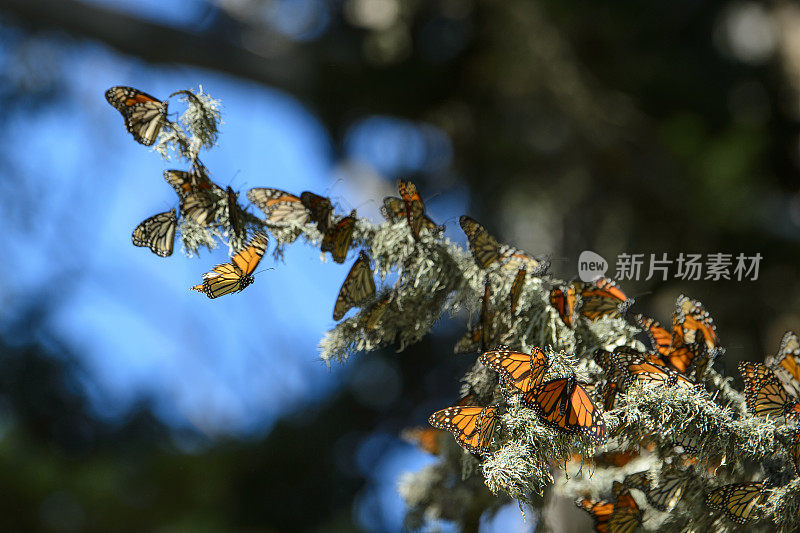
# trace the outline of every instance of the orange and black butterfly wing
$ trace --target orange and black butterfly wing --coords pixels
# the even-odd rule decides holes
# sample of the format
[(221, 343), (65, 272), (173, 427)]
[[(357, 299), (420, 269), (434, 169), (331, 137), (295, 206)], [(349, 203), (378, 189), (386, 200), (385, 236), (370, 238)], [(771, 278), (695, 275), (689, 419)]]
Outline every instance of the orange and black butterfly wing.
[(330, 221), (333, 211), (333, 207), (330, 199), (305, 190), (300, 196), (301, 203), (308, 209), (311, 220), (316, 223), (319, 231), (325, 234), (330, 226)]
[(601, 444), (607, 441), (607, 432), (602, 416), (602, 412), (595, 404), (584, 388), (573, 377), (553, 380), (542, 384), (525, 394), (522, 401), (537, 411), (540, 420), (544, 425), (570, 433), (580, 433), (586, 436), (596, 444)]
[(580, 291), (582, 303), (580, 310), (581, 314), (590, 320), (596, 320), (602, 317), (609, 316), (619, 317), (634, 301), (627, 297), (621, 289), (611, 280), (607, 278), (600, 278), (593, 282), (582, 286)]
[(429, 418), (429, 423), (436, 428), (443, 429), (451, 432), (460, 446), (472, 453), (483, 454), (487, 452), (496, 424), (496, 407), (464, 406), (454, 406), (433, 413)]
[(780, 381), (770, 369), (761, 363), (747, 363), (743, 362), (738, 365), (744, 381), (744, 393), (748, 411), (752, 414), (758, 416), (771, 416), (775, 417), (784, 416), (792, 412), (798, 405), (788, 395)]
[(657, 351), (661, 356), (665, 356), (669, 355), (672, 344), (672, 334), (653, 318), (647, 317), (640, 314), (634, 317), (637, 324), (648, 336), (651, 344), (651, 348)]
[(633, 533), (642, 523), (642, 513), (629, 491), (622, 483), (615, 481), (611, 487), (616, 497), (614, 508), (609, 521), (608, 529), (609, 533)]
[(440, 438), (447, 433), (439, 429), (430, 427), (417, 427), (413, 428), (407, 428), (402, 431), (400, 435), (402, 439), (433, 455), (440, 455), (442, 443)]
[(793, 331), (787, 331), (783, 336), (779, 350), (776, 355), (767, 357), (766, 364), (773, 370), (789, 393), (796, 398), (800, 398), (800, 339)]
[(486, 366), (500, 373), (505, 384), (519, 392), (524, 393), (540, 385), (548, 367), (548, 359), (544, 352), (538, 348), (534, 349), (532, 355), (514, 351), (504, 346), (484, 353), (480, 357), (480, 361)]
[(490, 235), (480, 223), (465, 215), (460, 217), (459, 221), (462, 229), (468, 238), (469, 246), (476, 264), (481, 268), (485, 269), (499, 258), (499, 245), (495, 238)]
[(418, 193), (415, 185), (411, 181), (398, 180), (398, 190), (402, 199), (405, 204), (405, 214), (415, 240), (418, 239), (420, 230), (423, 225), (425, 217), (425, 210), (423, 201)]
[(291, 194), (279, 189), (269, 188), (253, 188), (248, 191), (247, 196), (250, 201), (264, 213), (268, 222), (273, 223), (288, 223), (292, 222), (302, 225), (309, 221), (310, 217), (308, 211), (297, 196)]
[(126, 129), (131, 133), (136, 141), (146, 146), (150, 146), (154, 143), (165, 120), (167, 112), (167, 102), (161, 101), (150, 95), (131, 87), (115, 86), (106, 91), (105, 95), (108, 102), (121, 113), (125, 120)]
[(594, 524), (594, 530), (600, 533), (609, 533), (609, 523), (614, 510), (614, 503), (604, 500), (597, 500), (586, 498), (581, 498), (575, 501), (577, 506), (587, 512), (592, 517)]
[(765, 503), (770, 491), (764, 487), (762, 482), (746, 482), (727, 485), (718, 488), (707, 494), (705, 501), (708, 507), (723, 512), (727, 518), (739, 524), (745, 524), (751, 520), (760, 518), (762, 514), (761, 506)]
[(162, 257), (170, 256), (173, 252), (174, 246), (175, 234), (177, 226), (177, 218), (175, 209), (152, 216), (140, 223), (134, 230), (132, 234), (132, 241), (135, 246), (144, 247), (149, 247), (152, 252)]
[(361, 305), (374, 296), (376, 291), (375, 284), (370, 264), (369, 256), (363, 251), (361, 251), (358, 258), (347, 275), (340, 290), (335, 303), (333, 314), (333, 319), (338, 321), (345, 315), (350, 308)]
[(337, 263), (343, 263), (346, 259), (347, 253), (352, 241), (352, 235), (356, 221), (356, 213), (355, 210), (348, 216), (343, 218), (329, 228), (324, 237), (321, 246), (321, 252), (331, 252), (333, 260)]
[(516, 315), (517, 306), (525, 284), (526, 271), (523, 267), (518, 272), (513, 282), (509, 293), (510, 311), (512, 315)]
[(204, 279), (203, 284), (192, 287), (192, 289), (202, 292), (212, 299), (231, 293), (240, 291), (252, 284), (254, 280), (252, 275), (264, 254), (268, 244), (268, 238), (265, 233), (259, 232), (253, 236), (244, 249), (233, 256), (231, 262), (218, 265), (209, 272), (203, 275)]
[(557, 287), (551, 290), (550, 295), (550, 304), (555, 308), (565, 325), (570, 328), (574, 328), (575, 312), (577, 301), (577, 295), (575, 286), (571, 284), (566, 287)]

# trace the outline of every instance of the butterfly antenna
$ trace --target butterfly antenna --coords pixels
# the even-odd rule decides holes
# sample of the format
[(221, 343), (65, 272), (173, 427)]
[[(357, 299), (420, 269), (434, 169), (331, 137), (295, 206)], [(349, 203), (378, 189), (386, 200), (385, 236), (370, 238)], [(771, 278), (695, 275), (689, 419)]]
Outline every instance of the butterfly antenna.
[(255, 272), (253, 275), (255, 275), (268, 270), (275, 270), (275, 268), (273, 267), (266, 267), (268, 268), (261, 269)]

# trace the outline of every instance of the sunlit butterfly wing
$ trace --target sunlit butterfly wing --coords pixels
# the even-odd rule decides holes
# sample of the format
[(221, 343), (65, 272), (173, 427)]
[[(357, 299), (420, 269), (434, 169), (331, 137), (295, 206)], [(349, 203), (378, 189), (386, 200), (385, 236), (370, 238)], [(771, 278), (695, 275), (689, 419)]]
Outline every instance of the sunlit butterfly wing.
[(520, 392), (524, 393), (535, 387), (540, 385), (548, 367), (548, 358), (540, 348), (534, 348), (532, 354), (527, 354), (510, 350), (507, 346), (502, 346), (497, 349), (483, 353), (479, 359), (486, 366), (500, 373), (504, 384)]
[(745, 524), (751, 520), (757, 519), (762, 516), (761, 506), (765, 503), (771, 490), (765, 488), (761, 482), (746, 482), (727, 485), (718, 488), (707, 494), (705, 501), (708, 507), (723, 512), (726, 517), (739, 524)]
[(335, 303), (333, 314), (333, 319), (338, 321), (346, 314), (348, 310), (364, 303), (374, 296), (376, 290), (370, 263), (369, 256), (363, 251), (361, 251), (358, 258), (347, 275), (340, 290)]
[(134, 230), (132, 234), (132, 241), (135, 246), (144, 247), (149, 247), (152, 252), (162, 257), (170, 256), (173, 252), (174, 246), (175, 234), (177, 226), (177, 218), (175, 208), (167, 212), (160, 213), (148, 218), (139, 224)]
[(487, 232), (483, 226), (473, 219), (465, 215), (460, 217), (459, 222), (461, 227), (468, 239), (470, 250), (476, 263), (480, 268), (485, 269), (499, 259), (499, 242)]
[(432, 426), (449, 431), (453, 434), (458, 444), (470, 452), (481, 455), (487, 453), (496, 425), (496, 407), (464, 406), (454, 406), (436, 412), (429, 417), (429, 422)]
[(299, 197), (278, 189), (270, 188), (253, 188), (248, 191), (247, 196), (250, 201), (265, 214), (266, 220), (271, 223), (295, 223), (301, 225), (307, 223), (310, 219), (310, 215), (308, 211), (301, 201)]
[(570, 328), (574, 328), (575, 318), (575, 312), (577, 300), (577, 294), (575, 286), (571, 284), (565, 287), (557, 287), (551, 290), (549, 299), (551, 305), (555, 308), (565, 325)]
[(331, 252), (333, 260), (337, 263), (344, 263), (352, 240), (352, 235), (356, 221), (356, 212), (354, 209), (350, 215), (341, 219), (329, 227), (324, 236), (321, 246), (321, 252)]
[(518, 272), (513, 282), (509, 293), (510, 311), (512, 315), (516, 315), (517, 306), (525, 284), (526, 274), (526, 270), (522, 267)]
[(308, 210), (311, 220), (317, 224), (317, 229), (324, 234), (329, 228), (331, 216), (333, 212), (333, 207), (330, 199), (305, 190), (300, 196), (301, 202)]
[(204, 280), (202, 284), (194, 286), (192, 290), (202, 292), (211, 299), (235, 292), (239, 292), (254, 282), (252, 275), (264, 254), (268, 243), (268, 238), (266, 234), (259, 232), (254, 235), (243, 249), (233, 256), (231, 262), (218, 265), (203, 275)]
[(123, 115), (126, 128), (133, 136), (136, 141), (146, 146), (150, 146), (154, 143), (165, 120), (167, 112), (167, 101), (161, 101), (150, 95), (131, 87), (116, 86), (107, 90), (105, 94), (107, 101)]
[(635, 322), (649, 337), (652, 349), (656, 350), (661, 356), (668, 356), (672, 345), (672, 334), (659, 323), (655, 319), (638, 314), (634, 316)]
[(580, 293), (582, 302), (580, 310), (581, 314), (590, 320), (595, 320), (607, 316), (618, 317), (633, 303), (632, 299), (628, 298), (615, 282), (607, 278), (600, 278), (590, 283), (582, 284)]
[(744, 381), (744, 393), (748, 411), (755, 416), (769, 416), (778, 417), (791, 415), (797, 417), (800, 413), (800, 406), (795, 399), (790, 397), (777, 377), (769, 368), (760, 363), (739, 362), (739, 369)]
[(220, 187), (215, 184), (200, 172), (190, 171), (172, 170), (164, 170), (164, 178), (173, 188), (182, 200), (193, 193), (202, 192), (207, 192), (213, 197), (218, 196), (222, 191)]
[(595, 444), (604, 444), (607, 440), (607, 433), (601, 411), (595, 404), (584, 388), (573, 377), (552, 380), (542, 384), (527, 392), (523, 397), (523, 402), (534, 409), (537, 413), (541, 422), (546, 426), (558, 429), (568, 433), (579, 433), (585, 435)]
[(676, 311), (673, 318), (673, 345), (704, 342), (710, 351), (717, 346), (719, 341), (715, 326), (709, 313), (705, 310), (700, 302), (689, 298), (684, 295), (680, 295), (676, 303)]
[(596, 500), (588, 498), (580, 498), (575, 501), (577, 506), (587, 512), (592, 517), (594, 525), (594, 530), (600, 533), (609, 533), (609, 523), (614, 510), (614, 504), (606, 500)]
[(200, 173), (175, 170), (168, 170), (164, 172), (164, 179), (171, 185), (178, 195), (180, 200), (180, 211), (182, 216), (189, 219), (202, 226), (206, 226), (216, 218), (218, 200), (224, 191)]
[(499, 260), (502, 264), (502, 268), (512, 270), (523, 268), (527, 269), (533, 276), (538, 276), (544, 273), (549, 268), (549, 262), (544, 260), (537, 259), (523, 251), (506, 244), (501, 244), (498, 249), (498, 254)]
[(623, 391), (636, 382), (647, 385), (675, 386), (687, 389), (694, 387), (694, 383), (684, 376), (673, 370), (650, 362), (645, 354), (629, 347), (622, 346), (615, 348), (613, 355), (615, 361), (614, 365), (622, 372), (623, 380), (621, 387)]
[(779, 350), (777, 354), (772, 356), (768, 356), (765, 363), (772, 369), (781, 381), (788, 392), (796, 398), (800, 398), (800, 340), (796, 334), (791, 331), (787, 331), (783, 336)]

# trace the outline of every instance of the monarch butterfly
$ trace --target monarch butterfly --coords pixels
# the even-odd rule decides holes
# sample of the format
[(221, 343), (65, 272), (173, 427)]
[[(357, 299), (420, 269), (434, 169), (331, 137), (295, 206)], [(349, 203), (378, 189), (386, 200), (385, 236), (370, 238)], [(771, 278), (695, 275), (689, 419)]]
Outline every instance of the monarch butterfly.
[(234, 234), (238, 239), (243, 240), (246, 236), (245, 222), (242, 220), (244, 212), (238, 203), (238, 193), (234, 192), (232, 188), (229, 185), (226, 190), (227, 207), (228, 219)]
[(525, 268), (520, 268), (513, 282), (509, 293), (510, 311), (512, 315), (516, 315), (516, 309), (525, 284), (525, 280), (527, 272)]
[(670, 512), (678, 503), (693, 476), (687, 471), (673, 470), (661, 471), (657, 485), (652, 472), (646, 471), (637, 472), (626, 476), (623, 483), (629, 488), (641, 490), (651, 505), (662, 512)]
[(165, 180), (171, 185), (178, 195), (180, 200), (180, 211), (182, 216), (190, 219), (202, 226), (207, 226), (216, 216), (218, 199), (222, 193), (222, 189), (212, 182), (200, 172), (188, 172), (176, 170), (165, 170), (164, 175)]
[(676, 311), (673, 318), (673, 344), (691, 344), (705, 342), (708, 350), (712, 350), (718, 345), (718, 339), (716, 328), (710, 315), (703, 307), (701, 303), (684, 295), (680, 295), (676, 303)]
[(543, 424), (569, 433), (580, 433), (586, 436), (597, 445), (607, 442), (607, 432), (602, 416), (602, 411), (596, 406), (587, 392), (577, 381), (574, 377), (556, 379), (542, 384), (527, 392), (523, 397), (523, 402), (537, 411), (538, 416)]
[(372, 330), (377, 327), (386, 311), (391, 300), (391, 296), (388, 295), (377, 301), (366, 313), (362, 319), (361, 324), (362, 329)]
[(687, 378), (671, 369), (655, 364), (646, 360), (645, 354), (627, 346), (616, 347), (613, 353), (613, 366), (620, 370), (623, 376), (623, 381), (621, 385), (621, 390), (626, 390), (635, 382), (646, 384), (651, 384), (671, 386), (676, 386), (687, 389), (693, 387), (694, 383)]
[(517, 391), (525, 393), (541, 384), (548, 366), (548, 358), (541, 349), (535, 347), (531, 355), (511, 350), (506, 346), (500, 346), (496, 349), (483, 353), (479, 359), (484, 365), (502, 374), (504, 384), (513, 388)]
[(618, 317), (633, 304), (633, 299), (627, 297), (614, 281), (607, 278), (600, 278), (590, 283), (579, 283), (582, 304), (580, 310), (581, 314), (590, 320), (596, 320), (601, 317), (610, 316)]
[(126, 128), (136, 141), (146, 146), (150, 146), (154, 143), (165, 120), (167, 112), (168, 102), (159, 100), (154, 97), (132, 87), (116, 86), (106, 90), (105, 96), (108, 102), (121, 113), (125, 121)]
[(356, 212), (354, 209), (350, 215), (339, 220), (326, 231), (321, 246), (322, 253), (330, 251), (333, 259), (336, 263), (343, 263), (346, 258), (347, 252), (350, 246), (352, 234), (355, 226), (356, 218)]
[[(383, 205), (381, 208), (382, 215), (389, 221), (395, 223), (401, 220), (408, 220), (406, 213), (406, 204), (403, 199), (395, 197), (386, 197), (383, 201)], [(433, 220), (426, 215), (423, 214), (421, 218), (421, 226), (431, 231), (434, 231), (440, 229)]]
[(284, 191), (272, 188), (253, 188), (248, 191), (247, 196), (249, 200), (265, 214), (268, 222), (273, 223), (294, 223), (303, 225), (310, 220), (309, 212), (298, 197)]
[(471, 406), (454, 406), (443, 409), (432, 414), (429, 418), (429, 422), (432, 426), (449, 431), (453, 434), (458, 444), (469, 452), (481, 455), (487, 452), (497, 424), (496, 413), (497, 409), (494, 405), (489, 407)]
[(190, 289), (201, 292), (211, 299), (235, 292), (239, 292), (254, 282), (253, 273), (265, 253), (268, 243), (268, 236), (262, 232), (258, 232), (250, 239), (245, 248), (233, 256), (231, 262), (217, 265), (210, 272), (203, 274), (204, 282)]
[(773, 356), (768, 356), (765, 363), (772, 369), (782, 382), (787, 391), (795, 397), (800, 397), (800, 340), (794, 332), (788, 331), (783, 336), (778, 353)]
[(597, 500), (586, 498), (576, 500), (576, 505), (590, 514), (593, 518), (595, 531), (602, 533), (631, 533), (636, 530), (641, 523), (643, 512), (638, 506), (627, 488), (616, 480), (611, 487), (617, 500), (613, 503), (606, 500)]
[(400, 436), (402, 439), (433, 455), (440, 455), (442, 444), (442, 436), (446, 434), (443, 430), (427, 427), (429, 428), (414, 427), (416, 428), (407, 428), (401, 431)]
[(744, 393), (748, 411), (755, 416), (789, 416), (800, 417), (800, 404), (786, 392), (780, 381), (771, 369), (760, 363), (751, 363), (739, 362), (739, 369), (744, 381)]
[[(675, 365), (669, 361), (671, 355), (676, 358), (676, 363), (683, 369), (677, 371), (685, 372), (689, 365), (688, 357), (686, 357), (682, 354), (674, 354), (672, 346), (672, 334), (668, 331), (658, 322), (654, 319), (640, 314), (634, 315), (634, 321), (648, 336), (652, 348), (659, 355), (650, 358), (649, 361), (665, 366), (669, 365), (675, 369)], [(680, 349), (686, 349), (684, 346)]]
[(362, 304), (374, 295), (376, 290), (371, 268), (369, 256), (363, 251), (361, 251), (358, 258), (353, 265), (347, 275), (342, 285), (336, 300), (333, 313), (333, 319), (337, 321), (341, 319), (347, 312), (351, 308)]
[(311, 220), (317, 224), (317, 228), (321, 233), (325, 234), (329, 228), (331, 216), (333, 212), (333, 207), (329, 198), (324, 197), (308, 191), (303, 191), (300, 196), (300, 200), (304, 207), (308, 209)]
[(539, 275), (548, 267), (547, 262), (537, 260), (522, 251), (505, 244), (501, 245), (482, 225), (470, 217), (464, 215), (459, 218), (460, 225), (468, 239), (470, 250), (478, 267), (484, 270), (496, 262), (500, 262), (505, 268), (514, 269), (523, 268), (530, 271), (531, 275)]
[(550, 295), (550, 303), (556, 309), (565, 325), (570, 328), (574, 328), (575, 313), (577, 298), (577, 292), (574, 284), (564, 287), (557, 287), (551, 290)]
[(418, 240), (420, 231), (422, 228), (433, 231), (439, 228), (430, 218), (425, 215), (425, 210), (423, 201), (418, 193), (415, 185), (411, 181), (398, 180), (398, 191), (405, 205), (405, 215), (412, 232), (414, 239)]
[(718, 488), (706, 495), (705, 501), (707, 506), (715, 510), (723, 511), (726, 517), (739, 524), (744, 524), (751, 520), (759, 518), (761, 514), (760, 506), (765, 503), (771, 491), (765, 488), (763, 482), (746, 482), (726, 485)]
[(152, 252), (162, 257), (170, 256), (173, 253), (175, 234), (177, 226), (177, 218), (175, 208), (167, 212), (160, 213), (148, 218), (140, 223), (134, 230), (132, 234), (132, 241), (135, 246), (142, 247), (149, 247)]
[(454, 352), (458, 354), (463, 353), (469, 353), (476, 350), (483, 352), (487, 350), (494, 336), (494, 318), (498, 312), (495, 311), (490, 313), (489, 307), (490, 303), (490, 294), (491, 290), (488, 276), (485, 282), (484, 293), (479, 321), (476, 325), (471, 328), (456, 344)]

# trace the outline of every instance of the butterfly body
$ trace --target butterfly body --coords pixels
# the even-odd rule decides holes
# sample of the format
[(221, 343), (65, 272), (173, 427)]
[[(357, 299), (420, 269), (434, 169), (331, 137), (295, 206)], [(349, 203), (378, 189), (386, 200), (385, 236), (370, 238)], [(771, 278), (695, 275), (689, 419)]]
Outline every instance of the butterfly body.
[(561, 378), (549, 381), (537, 386), (523, 395), (523, 403), (533, 408), (537, 413), (542, 424), (569, 433), (580, 433), (587, 437), (595, 444), (604, 444), (607, 440), (607, 433), (601, 410), (596, 406), (586, 390), (577, 381), (574, 376), (567, 378)]

